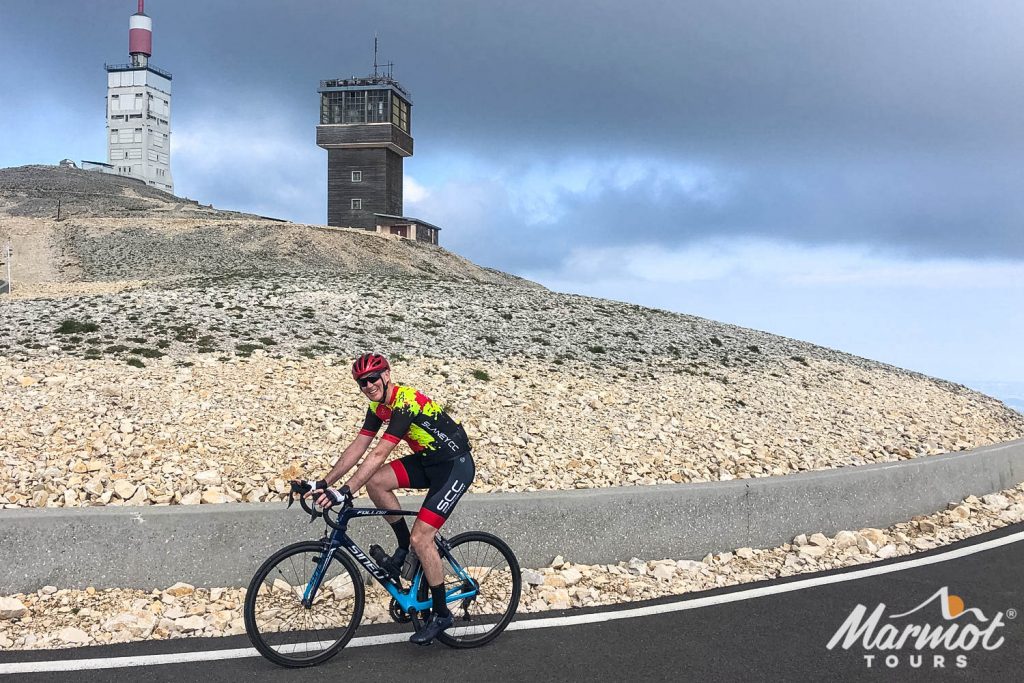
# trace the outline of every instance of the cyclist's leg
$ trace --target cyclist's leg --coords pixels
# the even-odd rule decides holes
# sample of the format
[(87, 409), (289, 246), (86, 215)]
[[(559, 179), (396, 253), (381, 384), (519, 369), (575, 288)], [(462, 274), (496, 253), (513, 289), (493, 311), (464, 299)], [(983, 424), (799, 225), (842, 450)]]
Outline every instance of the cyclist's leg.
[[(429, 484), (422, 466), (417, 460), (418, 456), (411, 455), (392, 461), (378, 470), (365, 485), (367, 493), (374, 504), (379, 509), (400, 509), (400, 504), (394, 490), (400, 488), (427, 488)], [(389, 515), (384, 519), (391, 524), (406, 518), (395, 515)]]
[(419, 512), (412, 531), (411, 544), (417, 554), (429, 585), (436, 586), (443, 582), (444, 576), (440, 557), (434, 544), (434, 536), (451, 514), (459, 500), (469, 487), (475, 476), (475, 467), (471, 455), (467, 454), (459, 457), (449, 463), (424, 468), (430, 480), (430, 488)]

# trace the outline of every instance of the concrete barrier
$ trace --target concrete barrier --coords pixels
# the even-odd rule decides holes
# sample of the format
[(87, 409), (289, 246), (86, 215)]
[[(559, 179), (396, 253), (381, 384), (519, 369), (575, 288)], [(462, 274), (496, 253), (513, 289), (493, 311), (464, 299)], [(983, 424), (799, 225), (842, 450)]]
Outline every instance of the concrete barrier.
[[(777, 477), (665, 486), (629, 487), (578, 491), (466, 495), (445, 531), (487, 529), (508, 540), (524, 566), (544, 566), (557, 554), (579, 563), (611, 563), (635, 557), (688, 559), (739, 547), (775, 547), (801, 533), (880, 527), (945, 508), (947, 503), (1012, 487), (1024, 479), (1024, 439), (963, 452), (881, 464), (802, 473)], [(0, 595), (35, 590), (43, 586), (163, 588), (179, 580), (205, 587), (245, 585), (260, 562), (277, 548), (298, 540), (320, 538), (324, 523), (308, 524), (300, 510), (275, 503), (154, 507), (106, 507), (0, 511)], [(354, 522), (350, 531), (365, 550), (372, 541), (391, 548), (394, 537), (379, 519)], [(420, 497), (403, 498), (403, 507), (418, 505)]]

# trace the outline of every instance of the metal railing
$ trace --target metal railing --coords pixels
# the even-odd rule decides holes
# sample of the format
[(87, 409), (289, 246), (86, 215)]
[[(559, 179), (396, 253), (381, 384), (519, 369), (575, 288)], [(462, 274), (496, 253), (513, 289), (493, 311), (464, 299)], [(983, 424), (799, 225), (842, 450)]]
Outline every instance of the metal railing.
[(145, 66), (137, 66), (130, 64), (105, 64), (106, 71), (123, 71), (146, 70), (152, 71), (157, 74), (169, 80), (172, 80), (172, 76), (170, 72), (149, 64)]

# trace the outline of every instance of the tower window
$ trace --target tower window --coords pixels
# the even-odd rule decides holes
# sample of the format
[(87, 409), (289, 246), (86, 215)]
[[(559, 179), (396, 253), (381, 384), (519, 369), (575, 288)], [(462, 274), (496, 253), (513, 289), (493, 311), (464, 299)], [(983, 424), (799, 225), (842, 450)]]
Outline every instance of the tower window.
[(362, 182), (362, 171), (351, 171), (351, 182)]
[(407, 133), (410, 131), (409, 124), (409, 112), (408, 103), (393, 94), (391, 100), (392, 110), (392, 124), (398, 127)]
[(387, 109), (388, 90), (372, 90), (366, 92), (366, 123), (385, 123), (388, 121), (386, 108)]
[(345, 93), (344, 108), (344, 123), (366, 123), (366, 91), (354, 91)]
[(351, 210), (362, 210), (362, 199), (351, 199)]

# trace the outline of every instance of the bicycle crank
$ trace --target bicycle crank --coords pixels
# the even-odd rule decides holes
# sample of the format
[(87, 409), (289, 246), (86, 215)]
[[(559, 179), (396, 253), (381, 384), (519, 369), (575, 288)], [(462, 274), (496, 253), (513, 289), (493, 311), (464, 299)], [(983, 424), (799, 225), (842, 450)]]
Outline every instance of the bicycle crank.
[(403, 624), (411, 622), (411, 616), (403, 611), (396, 600), (393, 597), (389, 605), (389, 614), (394, 622)]

